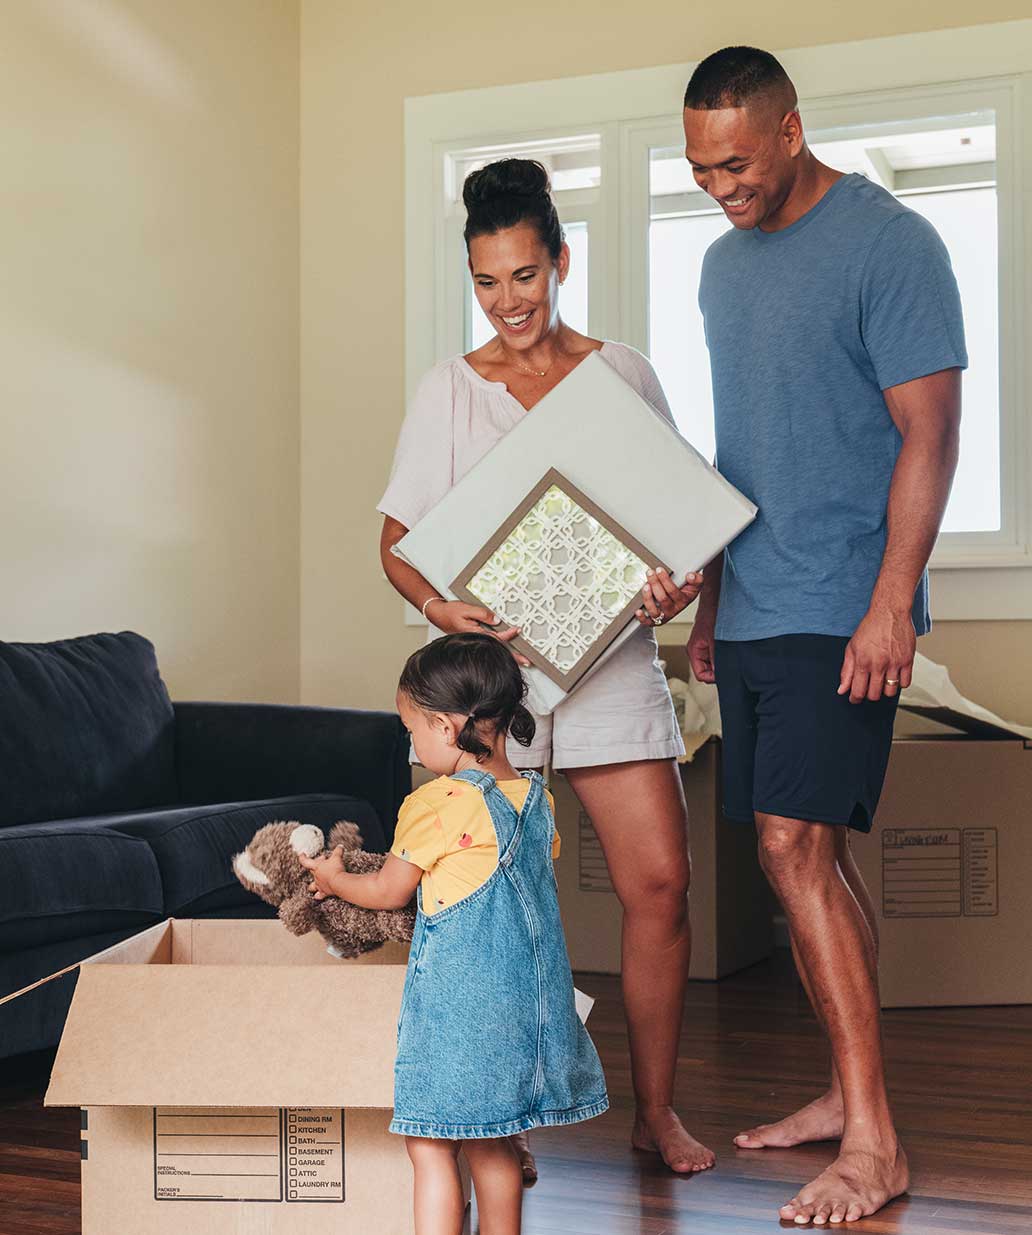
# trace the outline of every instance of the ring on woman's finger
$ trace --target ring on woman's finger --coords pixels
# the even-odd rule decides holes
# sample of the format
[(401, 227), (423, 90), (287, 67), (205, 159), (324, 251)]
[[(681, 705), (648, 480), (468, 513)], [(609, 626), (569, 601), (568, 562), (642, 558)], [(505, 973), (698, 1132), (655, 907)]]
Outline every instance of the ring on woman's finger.
[(657, 616), (652, 616), (651, 620), (653, 625), (656, 626), (662, 625), (665, 619), (662, 615), (655, 615)]

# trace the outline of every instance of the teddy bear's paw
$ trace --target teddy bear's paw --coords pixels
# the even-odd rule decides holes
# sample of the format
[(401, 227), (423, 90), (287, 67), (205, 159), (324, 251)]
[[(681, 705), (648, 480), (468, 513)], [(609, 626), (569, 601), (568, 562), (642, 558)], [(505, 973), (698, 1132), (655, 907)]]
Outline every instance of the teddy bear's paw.
[(291, 849), (300, 856), (314, 857), (323, 851), (325, 844), (324, 834), (320, 828), (314, 825), (297, 825), (290, 834), (289, 842)]

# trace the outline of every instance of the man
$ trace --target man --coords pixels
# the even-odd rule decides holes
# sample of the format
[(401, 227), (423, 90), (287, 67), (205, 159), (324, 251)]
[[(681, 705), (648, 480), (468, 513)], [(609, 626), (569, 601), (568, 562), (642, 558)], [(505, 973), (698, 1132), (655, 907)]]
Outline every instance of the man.
[(793, 85), (774, 56), (751, 48), (726, 48), (702, 61), (686, 88), (684, 118), (686, 153), (698, 185), (716, 199), (734, 226), (706, 254), (699, 295), (711, 357), (719, 469), (760, 508), (756, 522), (708, 569), (688, 652), (696, 677), (718, 685), (724, 731), (725, 814), (757, 826), (761, 863), (785, 911), (798, 971), (831, 1047), (833, 1070), (829, 1091), (799, 1112), (736, 1137), (738, 1147), (755, 1149), (840, 1138), (839, 1157), (780, 1210), (781, 1218), (801, 1224), (850, 1221), (872, 1213), (908, 1188), (908, 1166), (893, 1124), (884, 1079), (877, 980), (877, 932), (874, 908), (849, 851), (849, 830), (869, 831), (886, 769), (898, 692), (909, 684), (917, 636), (930, 629), (926, 567), (944, 512), (958, 456), (961, 370), (966, 364), (959, 296), (945, 248), (932, 227), (879, 186), (823, 165), (806, 146)]

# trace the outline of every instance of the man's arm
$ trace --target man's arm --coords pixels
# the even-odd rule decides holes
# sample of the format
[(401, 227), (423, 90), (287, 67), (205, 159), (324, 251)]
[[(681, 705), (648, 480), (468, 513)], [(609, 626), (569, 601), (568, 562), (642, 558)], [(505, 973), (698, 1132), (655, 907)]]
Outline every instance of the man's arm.
[(910, 684), (917, 642), (912, 619), (913, 598), (934, 546), (946, 507), (958, 460), (961, 410), (961, 370), (951, 368), (886, 389), (883, 394), (890, 414), (904, 441), (893, 472), (887, 510), (887, 544), (868, 611), (846, 649), (838, 694), (848, 693), (852, 703), (893, 695)]
[(714, 652), (714, 633), (720, 593), (724, 555), (722, 551), (707, 564), (703, 573), (703, 581), (692, 631), (687, 646), (692, 671), (698, 681), (712, 684), (716, 681), (713, 662)]

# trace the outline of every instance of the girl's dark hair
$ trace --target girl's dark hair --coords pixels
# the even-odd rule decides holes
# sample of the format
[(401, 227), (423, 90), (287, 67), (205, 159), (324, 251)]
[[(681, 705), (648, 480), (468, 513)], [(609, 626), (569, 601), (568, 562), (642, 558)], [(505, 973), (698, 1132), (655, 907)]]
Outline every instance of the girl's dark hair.
[(542, 242), (547, 248), (553, 260), (558, 260), (564, 241), (564, 234), (551, 194), (548, 173), (542, 164), (534, 160), (506, 158), (487, 165), (469, 174), (463, 184), (463, 202), (468, 213), (464, 233), (467, 250), (473, 238), (522, 224), (535, 225)]
[(491, 748), (476, 735), (478, 722), (490, 722), (496, 734), (508, 732), (522, 745), (529, 746), (535, 733), (535, 721), (524, 704), (527, 688), (519, 668), (507, 646), (490, 635), (474, 633), (458, 633), (440, 637), (411, 655), (405, 665), (399, 683), (399, 690), (422, 710), (466, 715), (467, 719), (457, 738), (457, 745), (480, 761), (491, 753)]

